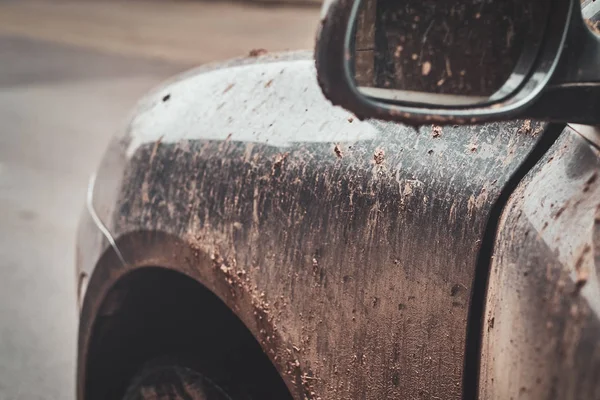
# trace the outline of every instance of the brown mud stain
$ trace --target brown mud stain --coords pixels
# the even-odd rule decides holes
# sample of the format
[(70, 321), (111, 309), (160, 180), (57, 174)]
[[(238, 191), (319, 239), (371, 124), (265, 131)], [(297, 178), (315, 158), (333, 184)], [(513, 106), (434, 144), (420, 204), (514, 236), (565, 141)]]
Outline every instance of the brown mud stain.
[(286, 160), (289, 155), (289, 151), (285, 153), (281, 153), (277, 155), (276, 155), (272, 168), (272, 176), (275, 176), (277, 172), (281, 170)]
[(338, 158), (342, 158), (343, 157), (343, 153), (339, 145), (337, 143), (334, 148), (334, 152)]
[(586, 255), (591, 251), (591, 246), (588, 244), (586, 244), (580, 254), (575, 264), (575, 269), (577, 277), (575, 284), (575, 289), (574, 293), (576, 296), (583, 287), (584, 287), (587, 282), (588, 278), (588, 273), (587, 269), (582, 266), (585, 260)]
[(431, 63), (427, 61), (428, 62), (424, 62), (422, 66), (422, 75), (425, 76), (429, 75), (431, 71), (432, 67)]
[(385, 160), (385, 153), (383, 149), (377, 149), (374, 153), (373, 159), (376, 165), (382, 165)]
[(229, 83), (231, 84), (228, 84), (222, 93), (224, 94), (226, 93), (233, 88), (235, 84), (233, 83)]
[(592, 174), (586, 181), (584, 185), (583, 192), (585, 192), (589, 191), (590, 187), (595, 183), (598, 177), (598, 173), (596, 171), (592, 173)]
[(517, 133), (520, 134), (531, 134), (533, 131), (531, 124), (531, 120), (525, 120), (522, 125), (518, 130)]
[(257, 48), (249, 51), (248, 56), (251, 57), (258, 57), (264, 55), (265, 55), (269, 52), (266, 49), (262, 48)]
[(554, 219), (558, 219), (566, 209), (568, 205), (568, 202), (567, 202), (557, 210), (556, 214), (554, 215)]

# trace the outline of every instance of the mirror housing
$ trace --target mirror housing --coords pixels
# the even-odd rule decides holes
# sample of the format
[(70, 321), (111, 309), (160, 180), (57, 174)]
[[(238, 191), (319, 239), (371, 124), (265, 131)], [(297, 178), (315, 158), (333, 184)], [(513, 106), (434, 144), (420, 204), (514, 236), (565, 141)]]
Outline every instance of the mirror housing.
[[(600, 2), (588, 2), (582, 12), (580, 0), (522, 0), (522, 4), (531, 5), (537, 14), (525, 23), (534, 24), (534, 29), (524, 25), (523, 46), (513, 63), (514, 69), (505, 80), (491, 86), (491, 90), (483, 96), (469, 98), (469, 94), (456, 85), (451, 96), (439, 95), (432, 83), (423, 83), (424, 92), (416, 93), (411, 86), (415, 86), (415, 71), (428, 75), (432, 68), (423, 62), (422, 55), (414, 51), (421, 43), (411, 43), (420, 38), (417, 34), (395, 48), (400, 49), (388, 54), (398, 56), (404, 48), (413, 49), (400, 65), (412, 68), (412, 77), (399, 84), (401, 90), (389, 90), (384, 87), (364, 88), (365, 77), (357, 73), (357, 48), (364, 51), (364, 37), (357, 37), (359, 19), (362, 3), (386, 0), (334, 0), (325, 2), (315, 52), (318, 80), (324, 94), (333, 104), (342, 106), (362, 119), (372, 118), (402, 122), (410, 125), (439, 124), (471, 124), (520, 118), (587, 124), (600, 124), (600, 35), (594, 34), (584, 21), (584, 17), (593, 22), (600, 19)], [(386, 26), (400, 26), (403, 21), (416, 29), (418, 25), (398, 18), (411, 18), (423, 21), (421, 14), (405, 13)], [(487, 72), (473, 68), (470, 73), (482, 75), (467, 77), (475, 82)], [(400, 3), (401, 7), (410, 7), (411, 1), (416, 5), (427, 1), (407, 0)], [(445, 49), (447, 57), (461, 57), (461, 52)], [(372, 19), (373, 29), (381, 28), (381, 19)], [(377, 68), (381, 58), (373, 57), (369, 61)], [(435, 77), (438, 82), (449, 74), (443, 75)], [(493, 70), (491, 75), (504, 72)], [(412, 60), (418, 64), (410, 66)], [(436, 55), (428, 49), (430, 55)], [(475, 2), (466, 0), (462, 3)]]

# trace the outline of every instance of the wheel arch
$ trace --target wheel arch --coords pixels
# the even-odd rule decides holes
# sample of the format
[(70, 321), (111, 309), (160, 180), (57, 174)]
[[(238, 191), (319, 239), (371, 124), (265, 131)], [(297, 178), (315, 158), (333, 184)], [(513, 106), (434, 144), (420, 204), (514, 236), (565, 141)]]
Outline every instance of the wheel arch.
[[(261, 344), (254, 332), (266, 332), (268, 320), (252, 303), (251, 298), (228, 286), (218, 274), (222, 273), (209, 255), (193, 249), (175, 236), (162, 232), (139, 231), (125, 235), (116, 242), (128, 263), (124, 266), (110, 246), (100, 259), (91, 277), (82, 306), (79, 335), (77, 393), (79, 399), (118, 398), (125, 390), (129, 381), (140, 367), (150, 360), (167, 356), (174, 357), (208, 374), (235, 395), (236, 391), (245, 392), (253, 398), (292, 398), (283, 379), (266, 354), (264, 339)], [(272, 354), (276, 354), (275, 347), (280, 343), (271, 331), (268, 345)], [(248, 317), (258, 322), (248, 325)]]

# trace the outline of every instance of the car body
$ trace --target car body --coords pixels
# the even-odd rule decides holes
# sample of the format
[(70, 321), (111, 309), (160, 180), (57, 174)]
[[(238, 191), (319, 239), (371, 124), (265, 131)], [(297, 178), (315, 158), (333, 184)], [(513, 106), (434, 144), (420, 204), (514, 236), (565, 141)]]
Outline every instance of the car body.
[(175, 354), (192, 359), (198, 368), (239, 398), (307, 399), (462, 398), (600, 398), (600, 289), (598, 275), (600, 248), (600, 130), (591, 127), (512, 121), (475, 126), (424, 126), (419, 129), (377, 120), (362, 121), (325, 100), (317, 83), (312, 53), (301, 52), (248, 58), (205, 66), (166, 83), (140, 102), (125, 132), (114, 137), (91, 184), (78, 235), (77, 268), (80, 308), (77, 399), (121, 398), (136, 371), (149, 360)]

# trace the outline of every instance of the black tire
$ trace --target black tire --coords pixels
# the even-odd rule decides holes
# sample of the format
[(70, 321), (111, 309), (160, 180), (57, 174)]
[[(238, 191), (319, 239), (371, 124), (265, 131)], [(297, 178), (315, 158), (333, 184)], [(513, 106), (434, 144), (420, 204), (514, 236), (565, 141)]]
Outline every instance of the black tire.
[(175, 364), (148, 364), (132, 379), (131, 383), (124, 396), (124, 400), (233, 400), (226, 392), (209, 379), (200, 373), (188, 367)]

